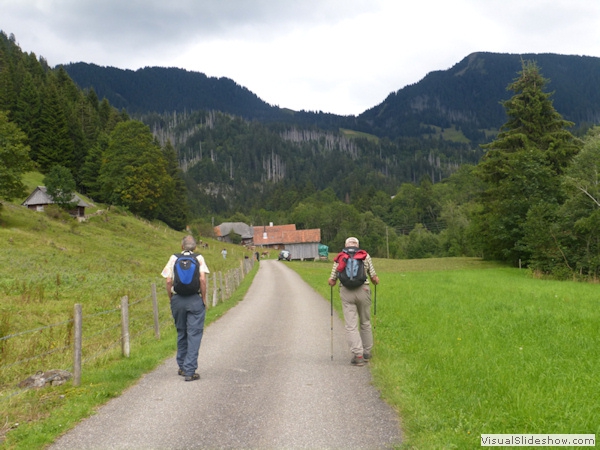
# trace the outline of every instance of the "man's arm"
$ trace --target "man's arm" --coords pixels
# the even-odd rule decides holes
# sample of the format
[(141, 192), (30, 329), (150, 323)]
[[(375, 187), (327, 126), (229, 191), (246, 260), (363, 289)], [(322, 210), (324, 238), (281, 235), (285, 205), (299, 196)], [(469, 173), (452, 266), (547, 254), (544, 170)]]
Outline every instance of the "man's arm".
[(366, 261), (367, 265), (367, 271), (372, 283), (376, 285), (379, 284), (379, 278), (377, 275), (372, 262), (370, 255), (367, 255)]
[(330, 275), (330, 276), (328, 280), (328, 284), (333, 287), (334, 286), (335, 286), (338, 276), (337, 275), (337, 269), (338, 263), (336, 262), (334, 262)]
[(205, 308), (207, 303), (206, 296), (206, 290), (207, 286), (206, 281), (206, 274), (202, 271), (200, 274), (200, 287), (202, 299), (202, 300), (203, 301)]
[(170, 301), (172, 297), (172, 279), (170, 278), (166, 278), (166, 286), (167, 294)]

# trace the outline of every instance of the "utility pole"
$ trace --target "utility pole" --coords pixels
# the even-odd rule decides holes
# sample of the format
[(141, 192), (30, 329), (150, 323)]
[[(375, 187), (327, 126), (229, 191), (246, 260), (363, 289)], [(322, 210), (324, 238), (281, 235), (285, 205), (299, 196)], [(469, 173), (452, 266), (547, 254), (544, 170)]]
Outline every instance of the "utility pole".
[(389, 241), (388, 232), (388, 228), (386, 225), (386, 243), (387, 255), (387, 259), (389, 259)]

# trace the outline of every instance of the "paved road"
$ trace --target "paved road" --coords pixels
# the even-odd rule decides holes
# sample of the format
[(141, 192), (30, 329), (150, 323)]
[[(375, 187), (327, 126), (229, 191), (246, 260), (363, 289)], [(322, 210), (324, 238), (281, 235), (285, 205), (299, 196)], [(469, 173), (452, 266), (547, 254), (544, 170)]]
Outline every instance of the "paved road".
[(171, 358), (118, 398), (112, 400), (57, 441), (51, 449), (294, 449), (375, 449), (390, 448), (400, 443), (399, 421), (393, 410), (380, 399), (378, 393), (372, 386), (368, 367), (351, 367), (342, 322), (334, 317), (334, 357), (331, 361), (331, 324), (330, 305), (282, 261), (264, 260), (245, 299), (205, 330), (199, 361), (201, 380), (187, 383), (178, 375), (175, 360)]

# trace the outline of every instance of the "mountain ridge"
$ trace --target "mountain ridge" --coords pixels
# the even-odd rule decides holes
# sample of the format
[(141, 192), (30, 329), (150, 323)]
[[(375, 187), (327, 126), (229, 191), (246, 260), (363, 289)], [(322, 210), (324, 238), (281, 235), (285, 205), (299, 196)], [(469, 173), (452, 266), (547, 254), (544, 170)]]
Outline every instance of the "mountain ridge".
[(486, 141), (485, 130), (498, 129), (507, 120), (501, 102), (511, 97), (506, 87), (518, 76), (523, 60), (536, 61), (545, 77), (551, 81), (548, 86), (554, 93), (555, 108), (566, 118), (580, 127), (600, 122), (600, 92), (596, 88), (600, 83), (600, 58), (587, 56), (540, 53), (516, 54), (485, 52), (472, 52), (448, 69), (429, 72), (419, 81), (394, 91), (378, 104), (355, 116), (343, 116), (330, 113), (291, 110), (268, 104), (251, 91), (228, 78), (209, 77), (202, 73), (178, 68), (146, 67), (135, 71), (84, 63), (74, 63), (63, 66), (71, 78), (83, 89), (94, 88), (99, 98), (106, 97), (116, 108), (123, 108), (134, 115), (139, 114), (204, 110), (216, 110), (249, 119), (267, 122), (279, 122), (304, 126), (315, 126), (328, 130), (347, 128), (393, 139), (401, 137), (423, 137), (434, 134), (432, 126), (443, 129), (455, 126), (475, 145)]
[(481, 132), (485, 129), (498, 129), (506, 120), (502, 102), (512, 97), (507, 88), (517, 77), (523, 60), (536, 61), (544, 77), (549, 79), (548, 89), (553, 92), (554, 106), (566, 119), (574, 122), (579, 126), (600, 122), (600, 95), (595, 88), (600, 81), (600, 58), (571, 55), (546, 54), (507, 54), (484, 52), (476, 52), (467, 56), (447, 70), (431, 72), (418, 82), (390, 94), (384, 101), (359, 115), (359, 120), (369, 123), (374, 134), (391, 137), (404, 136), (418, 136), (423, 134), (423, 124), (439, 126), (443, 128), (452, 125), (461, 128), (470, 139), (478, 142), (482, 140)]

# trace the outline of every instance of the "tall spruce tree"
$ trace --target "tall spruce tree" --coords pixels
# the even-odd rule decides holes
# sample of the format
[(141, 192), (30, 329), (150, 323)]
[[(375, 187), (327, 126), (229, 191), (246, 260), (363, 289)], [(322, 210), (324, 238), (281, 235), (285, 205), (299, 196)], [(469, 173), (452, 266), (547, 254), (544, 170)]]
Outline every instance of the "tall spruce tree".
[(567, 121), (554, 109), (550, 93), (543, 92), (547, 81), (541, 74), (536, 62), (523, 62), (521, 75), (507, 88), (514, 92), (514, 96), (503, 104), (509, 119), (495, 140), (483, 147), (487, 152), (478, 166), (478, 175), (488, 184), (483, 196), (483, 209), (479, 219), (484, 255), (489, 258), (505, 260), (514, 263), (520, 261), (527, 262), (532, 252), (524, 240), (526, 220), (535, 221), (530, 212), (535, 206), (535, 212), (553, 209), (564, 200), (559, 177), (580, 149), (581, 141), (574, 137), (568, 130), (573, 124)]
[(81, 168), (78, 173), (80, 181), (80, 189), (90, 197), (97, 201), (105, 201), (102, 196), (101, 184), (99, 180), (100, 171), (102, 166), (102, 156), (108, 145), (109, 138), (104, 132), (99, 137), (96, 143), (89, 151)]
[(25, 187), (22, 181), (22, 176), (24, 172), (32, 169), (32, 162), (29, 157), (29, 147), (26, 143), (26, 135), (21, 131), (17, 125), (9, 121), (6, 113), (0, 111), (0, 198), (8, 200), (22, 196), (25, 191)]
[(29, 73), (26, 73), (18, 98), (16, 108), (13, 112), (14, 120), (21, 129), (28, 135), (31, 152), (30, 156), (33, 160), (37, 159), (39, 145), (41, 113), (41, 99), (33, 78)]
[(187, 224), (189, 212), (187, 189), (183, 175), (179, 167), (177, 153), (170, 141), (167, 141), (162, 150), (165, 159), (167, 172), (172, 181), (165, 186), (165, 191), (159, 209), (158, 219), (163, 221), (173, 228), (179, 230), (183, 230)]
[(39, 165), (41, 172), (46, 173), (54, 165), (60, 165), (72, 169), (73, 163), (74, 146), (69, 134), (69, 124), (67, 119), (56, 83), (51, 81), (47, 86), (42, 105), (39, 148), (36, 157), (36, 161)]

